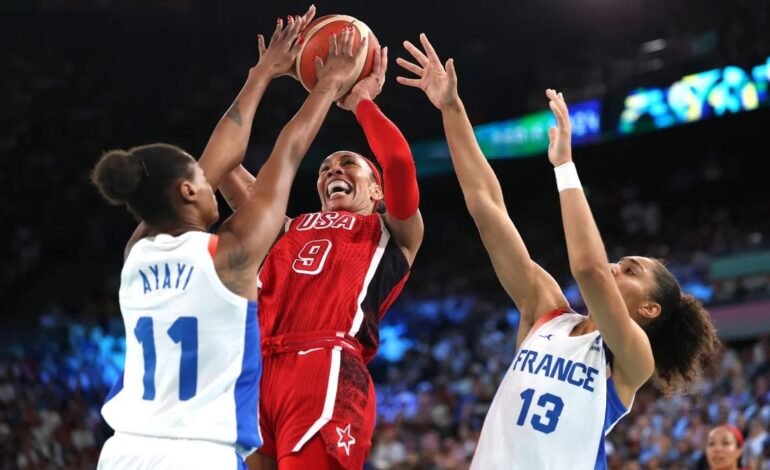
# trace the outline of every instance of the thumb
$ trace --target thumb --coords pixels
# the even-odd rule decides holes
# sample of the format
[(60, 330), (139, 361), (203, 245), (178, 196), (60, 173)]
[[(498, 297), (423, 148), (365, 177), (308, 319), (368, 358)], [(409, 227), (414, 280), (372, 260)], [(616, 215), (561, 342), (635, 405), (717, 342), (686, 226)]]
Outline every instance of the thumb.
[(319, 56), (315, 56), (314, 60), (317, 76), (321, 71), (324, 65), (323, 61)]
[(449, 58), (446, 63), (445, 68), (451, 79), (453, 83), (457, 83), (457, 76), (454, 64), (454, 58)]
[(258, 45), (259, 53), (260, 57), (262, 57), (266, 51), (266, 49), (264, 37), (261, 33), (258, 36)]
[(548, 129), (549, 143), (549, 147), (552, 147), (556, 142), (558, 135), (558, 131), (557, 127), (551, 127)]

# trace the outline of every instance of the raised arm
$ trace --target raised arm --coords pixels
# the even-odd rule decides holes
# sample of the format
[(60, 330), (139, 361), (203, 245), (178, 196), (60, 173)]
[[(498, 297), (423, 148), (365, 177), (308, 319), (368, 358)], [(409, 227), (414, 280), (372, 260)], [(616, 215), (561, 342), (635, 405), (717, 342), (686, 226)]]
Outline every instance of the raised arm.
[(207, 178), (215, 191), (222, 184), (221, 190), (228, 201), (235, 200), (243, 201), (246, 197), (239, 185), (227, 184), (237, 180), (227, 177), (242, 161), (246, 152), (256, 111), (263, 95), (270, 81), (277, 77), (292, 74), (294, 61), (305, 39), (299, 33), (314, 18), (316, 8), (312, 5), (302, 17), (289, 16), (284, 26), (284, 20), (279, 18), (267, 47), (263, 35), (258, 35), (259, 61), (249, 72), (249, 78), (230, 108), (217, 125), (202, 155), (199, 163), (207, 174)]
[(386, 210), (384, 220), (394, 239), (411, 266), (422, 242), (424, 233), (424, 225), (419, 209), (419, 190), (416, 175), (416, 170), (408, 142), (395, 124), (389, 120), (373, 101), (380, 93), (384, 84), (387, 67), (387, 48), (382, 48), (375, 57), (372, 74), (359, 82), (339, 104), (341, 108), (353, 111), (364, 132), (370, 147), (383, 172), (383, 190)]
[(249, 199), (221, 226), (219, 246), (215, 258), (217, 269), (224, 283), (236, 293), (255, 299), (257, 294), (255, 281), (258, 268), (283, 225), (290, 189), (300, 163), (320, 128), (335, 97), (345, 82), (354, 75), (356, 57), (365, 51), (365, 41), (354, 51), (352, 30), (345, 30), (338, 40), (333, 35), (330, 39), (331, 51), (325, 65), (320, 58), (316, 59), (319, 81), (298, 112), (282, 130), (269, 157), (260, 170), (249, 193)]
[(649, 339), (640, 326), (630, 317), (627, 307), (614, 279), (602, 239), (579, 181), (571, 154), (571, 128), (567, 106), (562, 95), (548, 89), (546, 93), (550, 101), (550, 106), (557, 120), (558, 127), (549, 129), (549, 159), (555, 168), (559, 189), (563, 222), (571, 271), (577, 283), (590, 314), (596, 323), (605, 342), (614, 355), (613, 372), (616, 380), (636, 391), (652, 374), (654, 369), (654, 361)]
[(422, 89), (433, 105), (440, 110), (453, 164), (469, 211), (475, 222), (500, 282), (521, 312), (522, 320), (519, 329), (519, 344), (539, 316), (555, 309), (568, 307), (567, 302), (555, 280), (532, 260), (520, 235), (508, 215), (499, 181), (478, 145), (472, 127), (457, 91), (457, 78), (452, 58), (443, 65), (426, 36), (422, 33), (420, 37), (425, 53), (408, 41), (404, 44), (417, 63), (398, 58), (397, 63), (420, 78), (398, 78), (399, 83)]
[[(260, 57), (258, 64), (250, 69), (245, 83), (230, 107), (218, 122), (199, 160), (199, 164), (203, 170), (209, 183), (215, 191), (239, 164), (244, 158), (250, 135), (253, 121), (259, 103), (270, 81), (275, 77), (291, 73), (293, 61), (302, 43), (297, 39), (299, 32), (314, 18), (316, 8), (312, 5), (302, 17), (289, 17), (285, 26), (283, 20), (279, 19), (269, 44), (266, 48), (263, 36), (258, 35), (258, 42)], [(125, 257), (136, 242), (147, 235), (148, 229), (145, 224), (140, 223), (128, 241), (124, 253)], [(248, 197), (246, 193), (241, 191), (241, 186), (232, 184), (230, 192), (224, 194), (242, 202)]]

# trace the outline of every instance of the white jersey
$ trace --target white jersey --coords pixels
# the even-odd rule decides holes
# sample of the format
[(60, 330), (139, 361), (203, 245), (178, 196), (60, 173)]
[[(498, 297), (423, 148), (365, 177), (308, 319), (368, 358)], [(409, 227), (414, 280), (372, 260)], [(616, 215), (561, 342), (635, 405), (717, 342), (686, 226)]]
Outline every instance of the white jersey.
[(570, 331), (587, 317), (581, 314), (552, 312), (549, 319), (525, 339), (496, 393), (484, 423), (471, 469), (574, 470), (606, 469), (604, 437), (628, 411), (619, 399), (608, 373), (608, 354), (598, 331), (571, 338)]
[(216, 237), (202, 232), (188, 232), (177, 237), (162, 235), (140, 240), (132, 247), (122, 270), (119, 297), (126, 333), (126, 355), (124, 372), (110, 392), (102, 409), (105, 420), (116, 432), (152, 437), (206, 440), (235, 447), (243, 457), (262, 445), (257, 416), (259, 381), (262, 367), (256, 303), (233, 293), (222, 284), (215, 269), (211, 252), (216, 248)]

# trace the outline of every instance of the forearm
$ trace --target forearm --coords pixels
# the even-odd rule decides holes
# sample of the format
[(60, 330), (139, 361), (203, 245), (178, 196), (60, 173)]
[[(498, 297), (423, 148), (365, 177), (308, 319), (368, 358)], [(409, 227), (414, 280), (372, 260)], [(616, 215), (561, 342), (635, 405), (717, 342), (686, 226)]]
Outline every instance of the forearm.
[(236, 210), (249, 198), (249, 189), (255, 179), (243, 165), (239, 166), (223, 178), (220, 188), (221, 193), (232, 210)]
[(462, 101), (458, 100), (456, 105), (442, 109), (442, 119), (453, 165), (462, 190), (473, 216), (477, 206), (486, 202), (491, 202), (497, 206), (504, 207), (502, 191), (497, 178), (479, 146)]
[(271, 156), (276, 154), (288, 164), (298, 166), (317, 134), (327, 115), (336, 94), (336, 84), (327, 84), (319, 83), (310, 94), (300, 109), (279, 134)]
[(608, 260), (605, 248), (599, 231), (590, 209), (587, 199), (582, 189), (570, 188), (560, 192), (561, 209), (571, 271), (576, 277), (590, 273), (598, 268), (602, 270), (606, 268)]
[(212, 187), (216, 189), (224, 176), (234, 169), (243, 160), (248, 144), (255, 114), (262, 97), (271, 78), (256, 67), (250, 71), (246, 82), (229, 109), (219, 121), (212, 134), (200, 159), (200, 163), (203, 168)]
[(416, 213), (419, 206), (419, 193), (414, 162), (408, 143), (398, 127), (384, 115), (380, 109), (370, 100), (363, 100), (356, 106), (356, 116), (365, 134), (374, 155), (383, 170), (385, 204), (387, 209), (396, 219), (403, 220), (408, 219)]

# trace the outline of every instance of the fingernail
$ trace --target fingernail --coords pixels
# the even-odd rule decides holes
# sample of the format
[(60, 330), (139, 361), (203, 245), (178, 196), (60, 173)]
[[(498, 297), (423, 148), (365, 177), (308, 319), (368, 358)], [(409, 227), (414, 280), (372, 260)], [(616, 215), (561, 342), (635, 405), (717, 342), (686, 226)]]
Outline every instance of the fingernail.
[(298, 43), (301, 44), (303, 44), (305, 40), (305, 37), (304, 36), (300, 36), (298, 39)]

